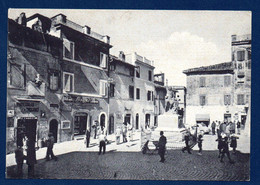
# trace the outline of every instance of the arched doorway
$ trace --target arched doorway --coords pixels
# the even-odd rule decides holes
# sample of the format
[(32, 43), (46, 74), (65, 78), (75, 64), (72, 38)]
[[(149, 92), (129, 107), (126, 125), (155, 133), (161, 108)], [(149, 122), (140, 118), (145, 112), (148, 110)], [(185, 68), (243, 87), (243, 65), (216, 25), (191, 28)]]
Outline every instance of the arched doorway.
[(58, 127), (58, 121), (55, 119), (54, 119), (50, 121), (49, 126), (49, 133), (50, 131), (53, 135), (55, 140), (55, 144), (57, 141)]
[(110, 116), (109, 123), (109, 134), (113, 134), (114, 132), (114, 116)]
[(100, 124), (101, 128), (105, 128), (105, 124), (106, 118), (105, 114), (101, 114), (100, 119)]
[(137, 112), (136, 117), (136, 129), (139, 129), (139, 114)]
[(146, 114), (145, 117), (145, 129), (147, 129), (147, 127), (150, 127), (150, 114)]

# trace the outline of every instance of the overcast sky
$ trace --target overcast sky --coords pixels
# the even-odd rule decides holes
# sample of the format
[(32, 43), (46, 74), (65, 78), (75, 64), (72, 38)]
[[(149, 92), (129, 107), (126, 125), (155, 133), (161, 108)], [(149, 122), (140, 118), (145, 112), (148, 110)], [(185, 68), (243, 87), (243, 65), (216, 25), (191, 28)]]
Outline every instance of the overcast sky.
[(65, 14), (69, 20), (73, 21), (81, 25), (89, 25), (93, 31), (101, 34), (110, 36), (113, 47), (110, 51), (111, 54), (118, 56), (119, 51), (123, 51), (127, 54), (135, 52), (149, 59), (154, 61), (155, 69), (155, 73), (164, 72), (170, 85), (182, 85), (186, 86), (186, 76), (181, 71), (190, 68), (231, 61), (231, 35), (234, 34), (238, 35), (251, 33), (251, 12), (245, 11), (181, 11), (137, 10), (81, 10), (27, 9), (9, 9), (8, 18), (15, 19), (21, 12), (25, 12), (27, 17), (37, 13), (50, 17), (60, 13)]

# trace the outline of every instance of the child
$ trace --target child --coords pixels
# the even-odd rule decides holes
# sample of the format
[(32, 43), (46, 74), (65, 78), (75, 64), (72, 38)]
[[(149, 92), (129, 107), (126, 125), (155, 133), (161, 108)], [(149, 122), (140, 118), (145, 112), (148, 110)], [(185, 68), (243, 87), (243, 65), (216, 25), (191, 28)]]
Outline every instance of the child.
[(240, 137), (238, 137), (234, 134), (232, 134), (230, 140), (231, 138), (231, 142), (230, 147), (233, 148), (233, 153), (237, 152), (236, 151), (237, 143), (237, 139)]
[(202, 153), (202, 141), (203, 141), (202, 137), (203, 137), (201, 133), (198, 137), (198, 143), (199, 151), (198, 155), (202, 155), (201, 151)]

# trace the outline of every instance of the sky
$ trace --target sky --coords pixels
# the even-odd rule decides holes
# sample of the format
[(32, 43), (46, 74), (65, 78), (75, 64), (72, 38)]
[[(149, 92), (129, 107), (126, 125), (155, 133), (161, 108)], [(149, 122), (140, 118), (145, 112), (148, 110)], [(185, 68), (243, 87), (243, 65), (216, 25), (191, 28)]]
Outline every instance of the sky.
[(39, 13), (47, 17), (51, 17), (60, 13), (66, 15), (68, 19), (83, 26), (88, 24), (91, 30), (100, 34), (110, 36), (110, 42), (113, 47), (110, 50), (110, 54), (118, 56), (119, 51), (124, 51), (125, 55), (135, 52), (140, 55), (145, 57), (150, 60), (154, 61), (155, 73), (164, 72), (169, 85), (177, 85), (186, 86), (186, 76), (183, 72), (183, 70), (196, 67), (204, 66), (231, 61), (231, 35), (236, 34), (236, 35), (251, 34), (251, 11), (185, 11), (163, 10), (82, 10), (56, 9), (9, 9), (8, 17), (14, 19), (18, 17), (21, 12), (25, 12), (27, 17)]

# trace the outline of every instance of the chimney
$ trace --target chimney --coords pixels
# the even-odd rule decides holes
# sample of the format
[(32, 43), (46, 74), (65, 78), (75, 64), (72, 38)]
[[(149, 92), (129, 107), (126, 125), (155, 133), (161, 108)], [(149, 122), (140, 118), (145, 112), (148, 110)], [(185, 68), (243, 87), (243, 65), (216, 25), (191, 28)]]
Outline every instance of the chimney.
[(26, 16), (24, 12), (22, 12), (16, 20), (17, 23), (21, 25), (26, 27), (27, 25), (27, 21)]
[(233, 43), (234, 42), (237, 40), (237, 35), (231, 35), (231, 39)]
[(83, 28), (83, 33), (86, 34), (91, 34), (91, 28), (90, 27), (85, 25)]
[(66, 23), (67, 21), (66, 16), (62, 14), (58, 14), (56, 17), (57, 22), (59, 22)]
[(108, 44), (110, 44), (110, 37), (106, 35), (105, 37), (104, 35), (104, 42)]
[(120, 60), (125, 61), (125, 55), (123, 51), (120, 51), (119, 54), (119, 59), (122, 59)]

